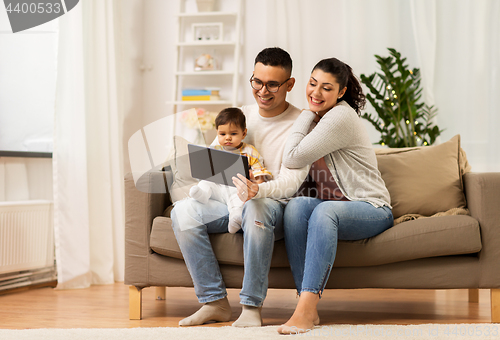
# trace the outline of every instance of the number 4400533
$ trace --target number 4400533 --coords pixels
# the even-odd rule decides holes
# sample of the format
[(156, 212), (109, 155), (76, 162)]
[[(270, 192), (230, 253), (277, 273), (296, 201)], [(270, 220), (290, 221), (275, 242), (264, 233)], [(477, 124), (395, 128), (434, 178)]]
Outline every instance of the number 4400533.
[(6, 11), (9, 13), (15, 12), (16, 13), (56, 13), (56, 14), (61, 12), (61, 3), (39, 3), (18, 3), (13, 7), (11, 2), (6, 8)]

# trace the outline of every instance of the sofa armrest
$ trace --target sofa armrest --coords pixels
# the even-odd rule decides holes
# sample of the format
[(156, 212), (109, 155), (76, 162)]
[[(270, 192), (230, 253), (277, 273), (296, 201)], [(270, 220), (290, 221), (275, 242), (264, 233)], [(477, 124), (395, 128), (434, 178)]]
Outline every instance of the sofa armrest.
[(167, 182), (169, 179), (169, 172), (160, 170), (151, 170), (143, 175), (135, 182), (132, 174), (128, 173), (125, 177), (125, 283), (139, 287), (148, 286), (148, 257), (151, 253), (150, 244), (150, 236), (153, 220), (157, 216), (163, 215), (164, 210), (171, 204), (168, 192)]
[(471, 216), (478, 220), (481, 232), (482, 249), (479, 254), (480, 266), (480, 288), (500, 288), (500, 267), (497, 262), (500, 256), (500, 173), (467, 173), (464, 175), (465, 191), (469, 211), (470, 210)]

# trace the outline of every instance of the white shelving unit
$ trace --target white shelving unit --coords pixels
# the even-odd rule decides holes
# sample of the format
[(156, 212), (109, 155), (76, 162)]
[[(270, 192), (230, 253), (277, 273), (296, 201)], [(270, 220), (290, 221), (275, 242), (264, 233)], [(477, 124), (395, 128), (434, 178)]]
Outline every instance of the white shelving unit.
[[(193, 107), (201, 107), (211, 110), (217, 110), (217, 106), (225, 107), (230, 106), (238, 106), (239, 72), (240, 56), (241, 16), (242, 0), (218, 0), (217, 4), (220, 9), (210, 12), (198, 12), (193, 0), (179, 0), (179, 12), (176, 16), (177, 26), (174, 62), (173, 92), (170, 100), (166, 103), (173, 106), (173, 113)], [(200, 101), (182, 101), (182, 90), (186, 88), (205, 88), (212, 87), (220, 88), (220, 100)], [(193, 24), (210, 24), (214, 25), (222, 24), (223, 29), (218, 40), (195, 40), (193, 29)], [(217, 67), (213, 70), (195, 71), (194, 66), (197, 56), (205, 53), (213, 55), (217, 62)]]

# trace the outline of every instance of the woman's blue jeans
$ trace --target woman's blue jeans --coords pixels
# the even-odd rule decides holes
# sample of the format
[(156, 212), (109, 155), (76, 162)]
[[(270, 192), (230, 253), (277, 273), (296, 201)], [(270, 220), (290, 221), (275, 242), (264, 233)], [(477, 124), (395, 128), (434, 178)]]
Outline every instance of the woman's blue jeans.
[(310, 292), (321, 295), (328, 279), (335, 259), (338, 240), (356, 240), (368, 238), (379, 234), (393, 226), (393, 214), (389, 207), (375, 207), (369, 203), (358, 201), (333, 201), (307, 197), (295, 197), (287, 204), (284, 215), (285, 243), (288, 257), (296, 287), (299, 294), (304, 291)]

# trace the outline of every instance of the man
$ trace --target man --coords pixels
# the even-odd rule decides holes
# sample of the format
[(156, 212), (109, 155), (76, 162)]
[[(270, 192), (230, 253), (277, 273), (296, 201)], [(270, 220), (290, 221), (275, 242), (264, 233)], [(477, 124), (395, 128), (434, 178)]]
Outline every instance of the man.
[[(228, 210), (226, 205), (212, 199), (205, 205), (189, 198), (177, 202), (171, 214), (175, 234), (192, 279), (199, 302), (204, 304), (197, 312), (179, 322), (179, 326), (199, 325), (209, 321), (230, 321), (231, 311), (227, 298), (227, 294), (217, 260), (212, 249), (208, 234), (228, 232)], [(254, 71), (250, 81), (256, 104), (241, 107), (246, 117), (248, 133), (245, 142), (254, 145), (263, 157), (266, 168), (272, 173), (275, 180), (279, 180), (280, 175), (282, 155), (289, 130), (300, 113), (298, 109), (286, 101), (286, 96), (293, 88), (295, 80), (291, 75), (292, 61), (288, 53), (280, 48), (266, 48), (257, 55), (254, 66)], [(243, 209), (242, 226), (244, 241), (244, 278), (239, 302), (243, 305), (241, 316), (232, 324), (237, 327), (261, 326), (261, 308), (267, 293), (269, 272), (274, 241), (283, 238), (283, 219), (284, 203), (270, 198), (260, 198), (247, 201)]]

